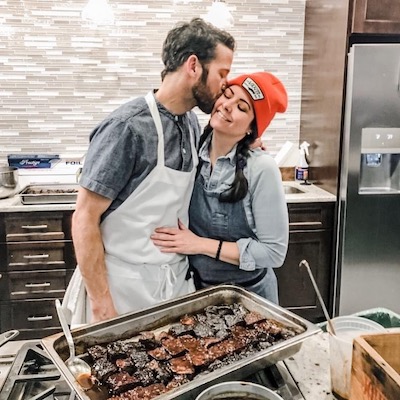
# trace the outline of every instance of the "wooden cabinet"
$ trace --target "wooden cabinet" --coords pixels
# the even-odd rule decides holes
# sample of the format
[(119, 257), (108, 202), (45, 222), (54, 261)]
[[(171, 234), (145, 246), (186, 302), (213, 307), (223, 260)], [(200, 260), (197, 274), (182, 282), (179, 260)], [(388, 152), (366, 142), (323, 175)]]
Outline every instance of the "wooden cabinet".
[(72, 211), (38, 212), (20, 212), (0, 213), (0, 332), (17, 328), (20, 332), (19, 339), (31, 339), (44, 337), (60, 331), (59, 323), (56, 312), (54, 302), (56, 298), (62, 299), (76, 264), (71, 235), (71, 223)]
[(278, 280), (280, 305), (313, 322), (318, 322), (326, 320), (305, 266), (300, 269), (299, 264), (302, 259), (307, 260), (325, 303), (331, 313), (332, 302), (331, 295), (333, 291), (333, 260), (332, 256), (334, 211), (335, 203), (314, 203), (288, 204), (290, 225), (290, 234), (288, 251), (284, 265), (275, 270)]
[(385, 33), (400, 33), (400, 0), (354, 0), (353, 9), (353, 14), (351, 31), (354, 33), (376, 33), (380, 34)]

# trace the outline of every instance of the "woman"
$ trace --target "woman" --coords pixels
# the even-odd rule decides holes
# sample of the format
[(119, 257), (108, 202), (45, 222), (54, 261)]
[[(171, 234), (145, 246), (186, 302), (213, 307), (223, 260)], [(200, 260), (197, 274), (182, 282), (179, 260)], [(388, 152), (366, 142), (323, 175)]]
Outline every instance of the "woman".
[(288, 243), (288, 213), (279, 169), (272, 157), (260, 149), (251, 149), (250, 145), (265, 131), (277, 112), (284, 112), (287, 107), (287, 96), (284, 85), (273, 75), (265, 71), (240, 76), (230, 81), (223, 94), (216, 102), (209, 122), (200, 141), (200, 163), (190, 206), (190, 229), (179, 222), (179, 228), (159, 227), (152, 236), (153, 243), (166, 253), (175, 252), (189, 255), (190, 263), (195, 274), (198, 288), (225, 283), (237, 284), (278, 304), (277, 280), (273, 269), (281, 266), (285, 259)]

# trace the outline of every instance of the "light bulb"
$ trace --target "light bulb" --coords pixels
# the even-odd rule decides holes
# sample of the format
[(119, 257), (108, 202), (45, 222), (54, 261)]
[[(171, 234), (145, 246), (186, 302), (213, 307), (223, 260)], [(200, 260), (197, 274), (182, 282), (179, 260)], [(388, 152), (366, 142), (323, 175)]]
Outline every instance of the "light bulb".
[(219, 28), (224, 29), (233, 27), (234, 23), (234, 19), (228, 8), (226, 4), (223, 0), (213, 0), (213, 2), (208, 13), (204, 18), (208, 22)]
[(114, 15), (113, 11), (111, 7), (106, 0), (89, 0), (87, 4), (84, 8), (82, 12), (82, 18), (90, 21), (100, 25), (105, 24), (113, 24), (114, 20)]

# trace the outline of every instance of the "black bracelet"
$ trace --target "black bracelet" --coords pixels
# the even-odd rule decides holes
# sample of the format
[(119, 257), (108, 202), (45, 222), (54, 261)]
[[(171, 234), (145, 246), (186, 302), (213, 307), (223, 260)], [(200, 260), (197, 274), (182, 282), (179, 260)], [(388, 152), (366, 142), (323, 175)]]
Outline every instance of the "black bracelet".
[(218, 262), (220, 258), (220, 254), (223, 242), (221, 239), (219, 242), (218, 248), (215, 259), (216, 259)]

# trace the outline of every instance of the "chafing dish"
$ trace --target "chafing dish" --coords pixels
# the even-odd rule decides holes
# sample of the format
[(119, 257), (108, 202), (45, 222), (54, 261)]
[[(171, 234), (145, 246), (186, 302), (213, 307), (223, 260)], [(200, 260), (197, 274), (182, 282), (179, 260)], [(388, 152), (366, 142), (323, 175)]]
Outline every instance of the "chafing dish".
[[(297, 331), (297, 335), (248, 357), (225, 366), (204, 376), (198, 377), (192, 381), (157, 397), (161, 400), (179, 399), (184, 400), (192, 399), (206, 388), (218, 382), (229, 380), (240, 380), (254, 373), (294, 354), (300, 349), (303, 341), (312, 335), (322, 332), (317, 326), (283, 308), (272, 303), (257, 295), (232, 285), (220, 285), (195, 292), (138, 312), (125, 314), (107, 321), (78, 328), (72, 331), (73, 338), (76, 345), (77, 355), (84, 357), (88, 347), (97, 344), (103, 344), (118, 340), (133, 339), (141, 332), (166, 330), (168, 326), (177, 321), (185, 314), (191, 314), (203, 311), (206, 306), (239, 303), (250, 311), (256, 311), (268, 318), (272, 318)], [(71, 387), (76, 391), (77, 398), (81, 400), (103, 400), (108, 397), (99, 389), (83, 391), (63, 362), (69, 357), (68, 346), (64, 336), (60, 333), (42, 339), (42, 343), (49, 355)]]
[(72, 183), (49, 183), (47, 184), (31, 184), (25, 187), (19, 194), (22, 204), (30, 205), (43, 204), (67, 204), (76, 202), (79, 185)]

